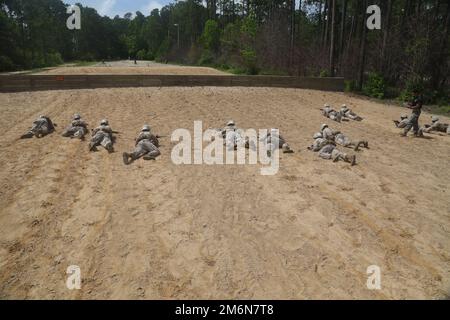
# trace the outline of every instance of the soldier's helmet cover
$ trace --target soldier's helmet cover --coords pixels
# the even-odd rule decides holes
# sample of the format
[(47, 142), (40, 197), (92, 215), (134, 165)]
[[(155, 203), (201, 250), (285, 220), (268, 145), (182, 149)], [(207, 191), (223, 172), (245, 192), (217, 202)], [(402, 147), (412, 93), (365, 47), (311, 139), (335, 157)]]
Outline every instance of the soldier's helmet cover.
[(341, 110), (345, 112), (349, 110), (350, 109), (346, 106), (348, 105), (343, 104), (341, 107)]
[(322, 124), (321, 129), (322, 132), (325, 128), (328, 128), (328, 125), (326, 124)]
[(404, 114), (403, 116), (402, 114), (400, 118), (403, 120), (408, 118), (408, 116)]
[(433, 123), (438, 122), (439, 121), (439, 117), (435, 116), (432, 116), (431, 118)]
[(151, 130), (151, 129), (150, 125), (144, 125), (142, 129), (143, 132), (150, 132)]
[(109, 125), (109, 121), (107, 119), (103, 119), (100, 123), (100, 125), (105, 125), (105, 126)]
[(316, 133), (315, 133), (313, 137), (315, 139), (323, 138), (323, 134), (320, 132)]
[(229, 127), (235, 126), (235, 121), (234, 120), (230, 120), (229, 122), (228, 120), (227, 127)]
[(73, 119), (74, 120), (80, 120), (81, 119), (81, 115), (79, 114), (74, 114)]
[(328, 104), (324, 104), (324, 108), (330, 108), (331, 106), (327, 103)]

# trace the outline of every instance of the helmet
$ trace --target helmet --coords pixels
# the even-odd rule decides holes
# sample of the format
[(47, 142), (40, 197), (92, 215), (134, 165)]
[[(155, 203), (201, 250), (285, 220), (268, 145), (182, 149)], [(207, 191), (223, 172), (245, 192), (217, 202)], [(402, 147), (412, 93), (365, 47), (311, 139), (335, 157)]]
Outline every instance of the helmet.
[(329, 108), (332, 107), (328, 104), (325, 104), (324, 107), (325, 108)]
[(144, 125), (142, 129), (143, 132), (150, 132), (151, 131), (151, 127), (148, 125)]
[(279, 129), (275, 128), (271, 128), (273, 129), (270, 129), (270, 133), (271, 135), (275, 135), (279, 134)]
[(81, 115), (79, 114), (74, 114), (73, 119), (74, 120), (80, 120), (81, 119)]
[(345, 105), (342, 105), (341, 110), (344, 111), (344, 112), (349, 110), (350, 109), (346, 106), (348, 105), (343, 104)]
[(439, 117), (435, 116), (432, 116), (431, 118), (433, 123), (436, 122), (438, 122), (440, 120)]
[(109, 125), (109, 121), (107, 119), (103, 119), (100, 123), (100, 125), (105, 125), (105, 126)]
[(235, 121), (231, 120), (227, 123), (227, 127), (235, 126)]
[(403, 120), (408, 118), (408, 116), (406, 115), (401, 115), (400, 119), (401, 118)]
[(323, 134), (320, 132), (316, 133), (315, 133), (313, 137), (315, 139), (323, 138)]
[(39, 115), (39, 118), (46, 118), (46, 116), (44, 115)]
[(328, 128), (328, 125), (326, 124), (322, 124), (321, 129), (322, 132), (325, 128)]

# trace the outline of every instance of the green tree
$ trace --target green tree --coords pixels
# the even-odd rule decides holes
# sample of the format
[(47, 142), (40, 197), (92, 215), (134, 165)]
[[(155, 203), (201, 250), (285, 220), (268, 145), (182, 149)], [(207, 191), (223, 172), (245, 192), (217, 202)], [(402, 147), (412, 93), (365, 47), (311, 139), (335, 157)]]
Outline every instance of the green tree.
[(200, 41), (205, 49), (214, 52), (218, 52), (220, 45), (220, 41), (221, 31), (218, 24), (215, 20), (209, 20), (207, 21), (206, 22), (205, 27), (202, 35)]

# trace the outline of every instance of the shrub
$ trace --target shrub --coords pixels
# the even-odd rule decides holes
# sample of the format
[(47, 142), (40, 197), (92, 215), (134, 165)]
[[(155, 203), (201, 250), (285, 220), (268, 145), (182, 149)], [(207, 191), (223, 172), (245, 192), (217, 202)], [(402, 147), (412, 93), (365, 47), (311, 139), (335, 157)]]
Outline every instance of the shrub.
[(144, 49), (142, 49), (137, 52), (136, 57), (139, 60), (150, 60), (150, 61), (155, 59), (154, 56), (151, 52)]
[(190, 64), (198, 64), (202, 54), (202, 51), (200, 47), (194, 44), (192, 44), (187, 54), (187, 62)]
[(241, 55), (243, 59), (244, 64), (246, 71), (246, 73), (250, 75), (254, 75), (258, 74), (257, 61), (257, 56), (255, 51), (251, 49), (243, 49), (245, 50), (241, 50)]
[(156, 54), (156, 60), (159, 62), (163, 62), (167, 61), (167, 57), (169, 52), (170, 44), (170, 42), (168, 38), (166, 38), (161, 44)]
[(214, 56), (210, 50), (203, 50), (203, 51), (200, 58), (198, 62), (199, 65), (211, 65), (214, 61)]
[(15, 68), (15, 66), (13, 62), (9, 57), (0, 55), (0, 72), (9, 71), (13, 71)]
[(385, 81), (382, 76), (376, 73), (369, 73), (368, 79), (367, 80), (363, 87), (363, 93), (368, 96), (375, 98), (382, 99), (385, 97), (386, 87), (386, 85)]
[(64, 62), (59, 52), (52, 52), (54, 53), (50, 53), (45, 56), (45, 66), (55, 66), (63, 64)]
[(221, 31), (218, 24), (215, 20), (207, 20), (205, 26), (202, 36), (201, 34), (200, 42), (206, 50), (217, 52), (219, 48), (220, 44), (220, 41)]
[(319, 77), (323, 78), (325, 77), (329, 77), (330, 75), (328, 70), (325, 69), (321, 71), (319, 75)]
[[(406, 81), (406, 85), (404, 89), (400, 94), (398, 98), (401, 101), (409, 101), (412, 99), (414, 90), (415, 91), (422, 92), (423, 94), (424, 90), (424, 86), (425, 88), (424, 82), (420, 79), (414, 77), (412, 78), (411, 78)], [(425, 100), (430, 101), (430, 97), (425, 97), (424, 96)]]
[(354, 80), (345, 80), (345, 92), (352, 92), (356, 91), (356, 81)]

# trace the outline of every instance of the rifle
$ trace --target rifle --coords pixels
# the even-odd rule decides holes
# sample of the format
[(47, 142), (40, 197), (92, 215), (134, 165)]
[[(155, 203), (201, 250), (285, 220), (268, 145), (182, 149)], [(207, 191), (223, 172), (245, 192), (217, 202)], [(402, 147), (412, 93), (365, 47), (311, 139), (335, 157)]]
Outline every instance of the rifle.
[(29, 132), (25, 134), (20, 137), (20, 140), (26, 139), (30, 139), (33, 138), (34, 134), (31, 132)]
[[(121, 134), (121, 132), (117, 131), (111, 130), (111, 133), (114, 134)], [(91, 129), (91, 133), (94, 133), (95, 129), (98, 129), (97, 128), (93, 129)], [(100, 130), (96, 130), (98, 131)]]

